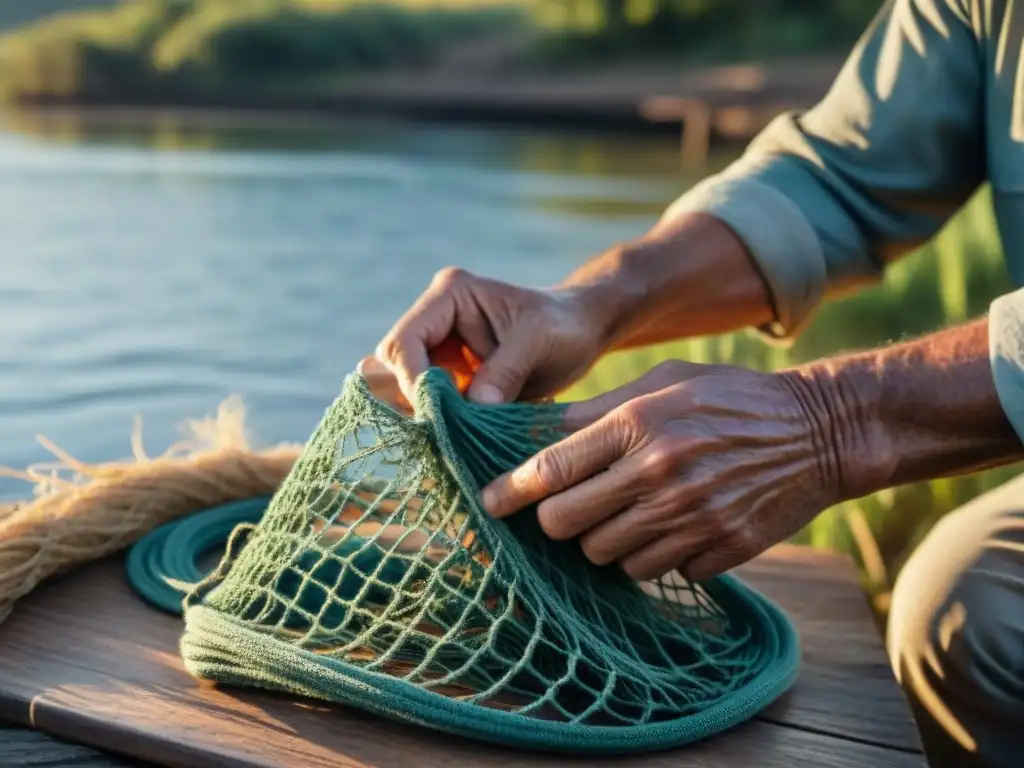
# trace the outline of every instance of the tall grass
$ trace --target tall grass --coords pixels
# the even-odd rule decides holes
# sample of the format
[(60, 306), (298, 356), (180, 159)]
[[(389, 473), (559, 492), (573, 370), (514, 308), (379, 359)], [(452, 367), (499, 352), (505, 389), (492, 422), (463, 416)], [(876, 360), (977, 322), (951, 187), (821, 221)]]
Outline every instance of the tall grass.
[[(925, 333), (984, 313), (992, 298), (1010, 289), (988, 190), (983, 190), (929, 243), (890, 269), (881, 283), (875, 287), (824, 305), (791, 349), (769, 345), (747, 332), (698, 339), (612, 355), (600, 362), (587, 377), (565, 395), (566, 399), (589, 397), (633, 379), (665, 359), (679, 358), (702, 363), (731, 363), (767, 371), (805, 362), (822, 356), (869, 347)], [(982, 492), (999, 484), (1019, 471), (1015, 467), (892, 489), (827, 510), (796, 536), (796, 541), (852, 554), (861, 567), (863, 582), (884, 614), (890, 587), (908, 555), (940, 517)]]

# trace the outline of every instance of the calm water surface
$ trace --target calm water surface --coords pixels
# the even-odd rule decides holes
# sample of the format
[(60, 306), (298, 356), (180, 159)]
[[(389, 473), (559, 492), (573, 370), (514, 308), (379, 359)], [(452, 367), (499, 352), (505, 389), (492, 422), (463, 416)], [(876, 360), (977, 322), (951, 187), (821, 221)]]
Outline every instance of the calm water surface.
[[(212, 412), (227, 394), (242, 394), (249, 407), (253, 431), (262, 441), (301, 441), (309, 434), (346, 375), (440, 268), (452, 264), (518, 283), (541, 285), (554, 281), (597, 251), (648, 228), (665, 204), (694, 181), (680, 170), (673, 141), (370, 125), (265, 127), (210, 123), (185, 127), (175, 119), (105, 123), (68, 118), (45, 120), (8, 119), (0, 133), (0, 465), (20, 467), (49, 456), (34, 440), (40, 432), (82, 459), (96, 461), (126, 456), (133, 416), (142, 414), (149, 451), (159, 452), (180, 435), (180, 423)], [(21, 496), (28, 487), (0, 479), (0, 495)]]

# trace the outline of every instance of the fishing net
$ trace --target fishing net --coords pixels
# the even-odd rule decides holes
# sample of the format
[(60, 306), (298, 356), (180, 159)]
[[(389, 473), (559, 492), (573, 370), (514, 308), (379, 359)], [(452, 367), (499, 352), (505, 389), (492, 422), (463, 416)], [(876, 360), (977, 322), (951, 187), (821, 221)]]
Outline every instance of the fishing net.
[(477, 502), (483, 485), (561, 437), (562, 405), (481, 406), (466, 401), (445, 371), (435, 367), (419, 378), (414, 416), (403, 415), (375, 398), (361, 375), (350, 376), (257, 525), (236, 528), (220, 566), (187, 598), (182, 655), (192, 675), (226, 684), (264, 687), (353, 706), (391, 718), (508, 746), (586, 753), (636, 752), (678, 746), (715, 734), (755, 715), (791, 685), (798, 665), (799, 645), (789, 621), (776, 606), (729, 575), (693, 585), (677, 575), (639, 584), (616, 568), (591, 565), (576, 542), (554, 542), (543, 534), (533, 508), (501, 521), (491, 519)]

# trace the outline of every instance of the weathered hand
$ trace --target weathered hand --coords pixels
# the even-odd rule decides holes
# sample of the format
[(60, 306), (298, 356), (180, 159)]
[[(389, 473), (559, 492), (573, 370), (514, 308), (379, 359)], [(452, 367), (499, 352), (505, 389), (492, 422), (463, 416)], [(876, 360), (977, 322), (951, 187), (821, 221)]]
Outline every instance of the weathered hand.
[(807, 381), (795, 373), (764, 374), (739, 368), (673, 362), (664, 364), (636, 382), (593, 400), (571, 405), (565, 418), (574, 433), (484, 489), (484, 504), (490, 513), (501, 518), (539, 501), (538, 516), (545, 533), (557, 540), (579, 537), (586, 556), (598, 565), (617, 563), (634, 579), (656, 578), (676, 568), (692, 580), (704, 580), (742, 563), (794, 533), (824, 509), (841, 500), (841, 483), (829, 430), (821, 428), (822, 409)]
[(553, 395), (583, 375), (604, 349), (605, 320), (599, 308), (587, 304), (572, 290), (545, 291), (522, 288), (450, 268), (439, 273), (418, 300), (393, 327), (377, 347), (376, 357), (392, 372), (402, 392), (409, 398), (417, 376), (428, 368), (430, 350), (453, 334), (458, 335), (483, 362), (466, 395), (472, 400), (492, 404), (520, 399), (531, 400)]

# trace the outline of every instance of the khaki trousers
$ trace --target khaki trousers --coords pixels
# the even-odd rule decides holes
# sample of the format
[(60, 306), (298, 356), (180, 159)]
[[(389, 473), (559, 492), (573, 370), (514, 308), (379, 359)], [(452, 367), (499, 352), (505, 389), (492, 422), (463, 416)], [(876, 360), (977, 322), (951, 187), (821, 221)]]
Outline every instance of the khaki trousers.
[(893, 594), (888, 634), (888, 649), (893, 668), (913, 707), (931, 765), (935, 768), (1024, 768), (1024, 475), (980, 497), (944, 518), (912, 555), (899, 578)]

